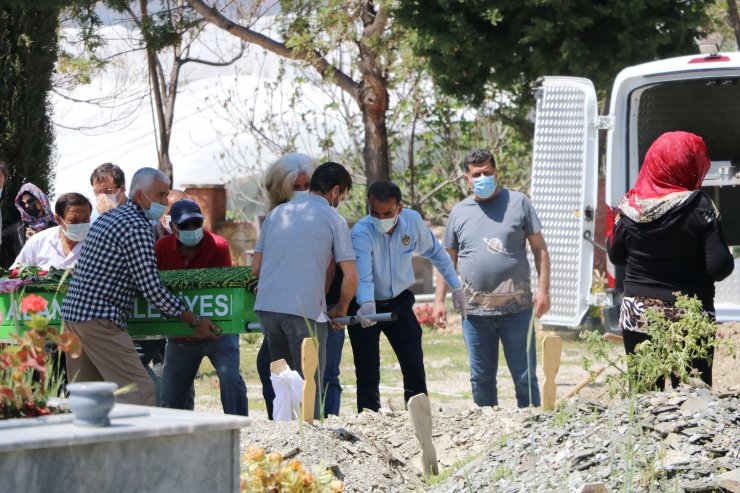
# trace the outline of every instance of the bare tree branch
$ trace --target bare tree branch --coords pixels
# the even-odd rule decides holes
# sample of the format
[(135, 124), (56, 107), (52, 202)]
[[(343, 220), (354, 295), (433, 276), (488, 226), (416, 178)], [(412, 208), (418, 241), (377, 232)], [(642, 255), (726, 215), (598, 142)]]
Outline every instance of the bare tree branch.
[(308, 62), (324, 77), (332, 81), (358, 101), (359, 96), (358, 85), (353, 79), (330, 63), (318, 52), (312, 52), (290, 48), (284, 44), (271, 38), (232, 21), (216, 9), (208, 6), (203, 0), (185, 0), (189, 5), (209, 22), (249, 43), (255, 44), (284, 58)]

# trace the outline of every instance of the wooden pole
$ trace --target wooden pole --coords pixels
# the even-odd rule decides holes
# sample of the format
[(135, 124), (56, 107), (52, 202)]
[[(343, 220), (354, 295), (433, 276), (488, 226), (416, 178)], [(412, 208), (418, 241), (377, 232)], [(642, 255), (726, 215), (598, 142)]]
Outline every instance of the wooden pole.
[(558, 372), (561, 359), (562, 347), (562, 339), (558, 336), (549, 335), (543, 338), (543, 366), (544, 378), (542, 396), (542, 401), (543, 409), (548, 410), (554, 409), (557, 395), (557, 391), (555, 379)]
[(417, 394), (409, 399), (408, 404), (409, 415), (414, 429), (415, 434), (420, 443), (422, 450), (422, 463), (425, 476), (435, 475), (439, 475), (436, 451), (432, 439), (432, 421), (430, 401), (426, 394)]
[(302, 356), (301, 361), (301, 365), (304, 381), (302, 393), (302, 418), (305, 424), (313, 424), (315, 402), (316, 388), (315, 375), (318, 363), (318, 359), (316, 346), (312, 338), (304, 338), (301, 349)]
[(605, 365), (599, 367), (590, 374), (582, 379), (576, 386), (563, 396), (561, 402), (565, 401), (577, 394), (593, 380), (594, 380), (606, 369)]

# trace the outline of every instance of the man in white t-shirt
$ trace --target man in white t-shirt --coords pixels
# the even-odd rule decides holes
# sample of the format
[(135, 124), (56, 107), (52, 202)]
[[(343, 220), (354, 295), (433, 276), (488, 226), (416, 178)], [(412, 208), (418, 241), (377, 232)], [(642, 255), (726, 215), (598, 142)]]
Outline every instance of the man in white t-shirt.
[(45, 270), (52, 268), (73, 268), (81, 253), (82, 246), (90, 226), (90, 218), (92, 211), (92, 205), (86, 197), (78, 193), (68, 193), (63, 195), (56, 201), (54, 218), (59, 226), (46, 229), (29, 238), (15, 260), (12, 268), (22, 265), (39, 267)]

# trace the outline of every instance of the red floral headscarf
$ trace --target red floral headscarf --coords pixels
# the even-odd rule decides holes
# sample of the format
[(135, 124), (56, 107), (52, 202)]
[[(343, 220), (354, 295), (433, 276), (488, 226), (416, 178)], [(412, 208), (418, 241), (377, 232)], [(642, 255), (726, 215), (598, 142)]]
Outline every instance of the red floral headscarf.
[(637, 222), (649, 222), (656, 219), (684, 200), (694, 191), (699, 189), (711, 165), (706, 146), (702, 138), (689, 132), (677, 131), (662, 134), (649, 148), (634, 187), (628, 191), (618, 206), (619, 211)]

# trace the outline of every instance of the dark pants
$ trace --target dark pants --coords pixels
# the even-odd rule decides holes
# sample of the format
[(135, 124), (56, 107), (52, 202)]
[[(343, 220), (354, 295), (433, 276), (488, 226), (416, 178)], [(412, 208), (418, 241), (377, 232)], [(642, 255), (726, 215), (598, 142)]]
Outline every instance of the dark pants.
[(266, 407), (268, 417), (269, 421), (273, 419), (273, 402), (275, 398), (275, 394), (270, 377), (271, 372), (270, 369), (271, 359), (267, 337), (264, 336), (258, 353), (256, 362), (258, 374), (262, 385), (262, 392)]
[[(347, 326), (353, 351), (357, 383), (357, 402), (358, 412), (368, 409), (378, 411), (380, 407), (379, 385), (380, 381), (380, 363), (379, 344), (380, 332), (384, 333), (397, 356), (403, 376), (404, 398), (406, 402), (415, 395), (427, 392), (421, 340), (422, 330), (413, 311), (415, 296), (408, 289), (395, 298), (376, 302), (377, 313), (396, 312), (398, 320), (389, 322), (380, 322), (368, 328), (362, 328), (360, 324)], [(349, 313), (354, 314), (359, 307), (354, 299), (350, 306)]]
[[(636, 346), (640, 343), (649, 339), (647, 334), (630, 330), (623, 330), (623, 343), (627, 354), (634, 354)], [(695, 359), (690, 362), (689, 370), (693, 368), (700, 372), (701, 379), (711, 387), (712, 385), (712, 366), (707, 359)], [(672, 375), (671, 378), (672, 387), (675, 388), (679, 385), (679, 379)], [(657, 387), (662, 391), (666, 385), (662, 378), (657, 381)], [(713, 347), (710, 351), (709, 357), (713, 359), (714, 350)]]
[[(161, 374), (158, 376), (151, 367), (159, 364), (164, 365), (164, 356), (166, 344), (166, 338), (160, 339), (144, 340), (134, 341), (136, 351), (143, 365), (153, 382), (155, 386), (156, 405), (161, 407), (162, 403), (161, 395), (162, 389)], [(193, 388), (189, 402), (187, 409), (193, 409), (194, 405), (194, 388)]]

